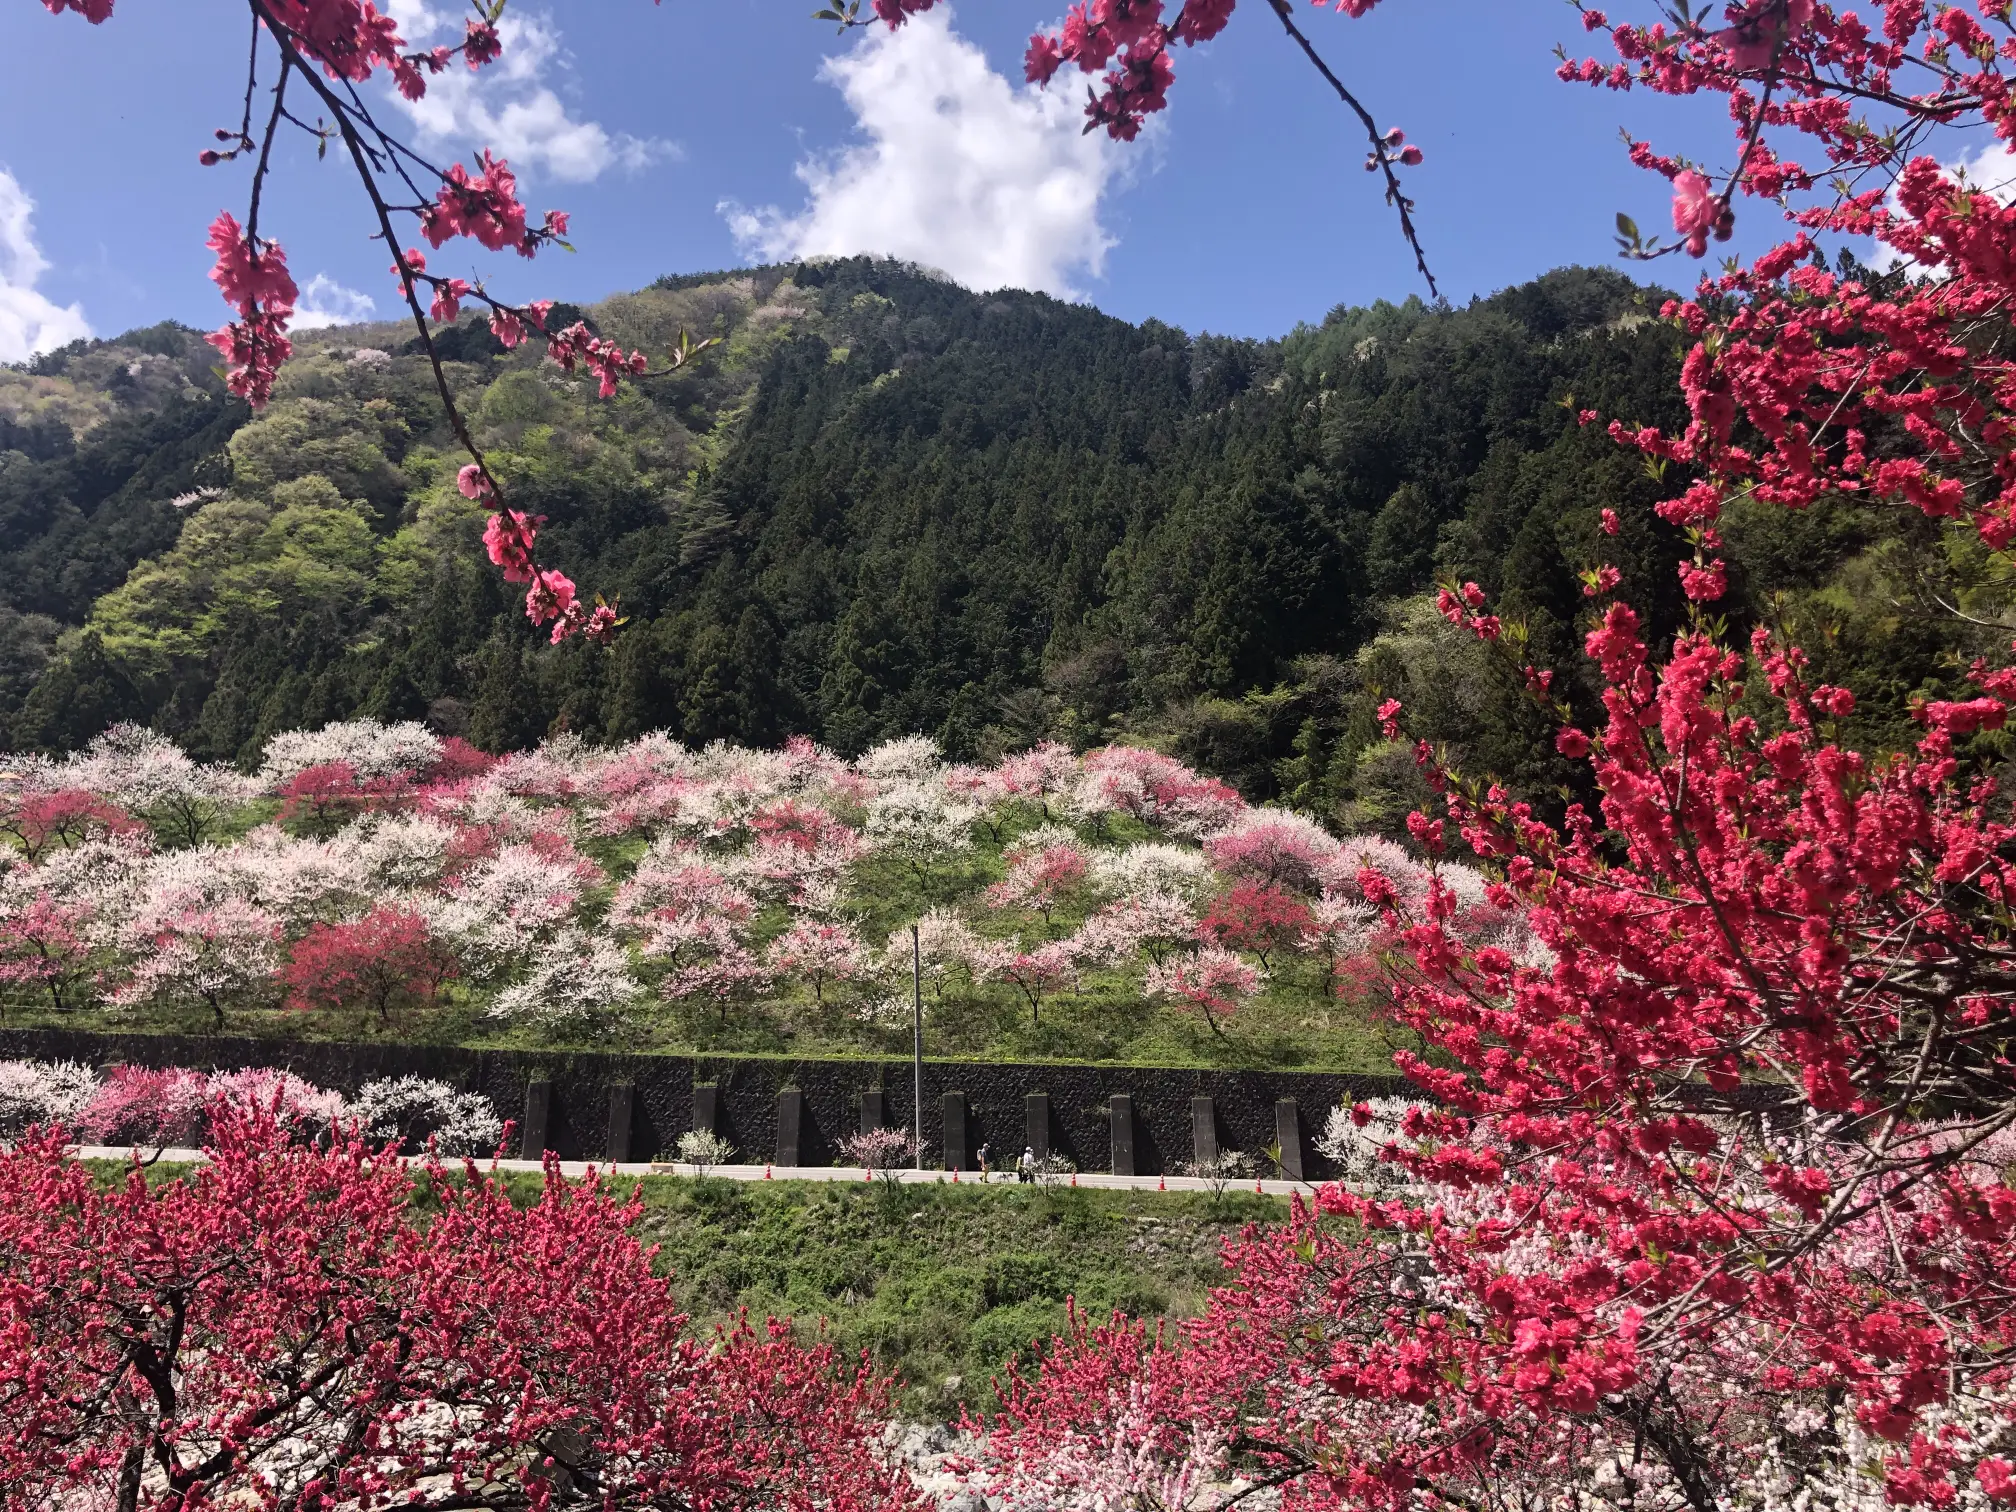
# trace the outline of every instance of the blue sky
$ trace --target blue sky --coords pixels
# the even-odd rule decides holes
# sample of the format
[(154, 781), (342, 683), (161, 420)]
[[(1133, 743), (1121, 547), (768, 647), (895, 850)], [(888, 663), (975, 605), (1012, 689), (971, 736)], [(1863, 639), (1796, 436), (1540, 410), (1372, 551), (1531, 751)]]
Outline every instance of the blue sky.
[[(946, 18), (888, 37), (811, 22), (809, 0), (511, 0), (517, 66), (438, 90), (410, 131), (443, 159), (501, 140), (523, 173), (529, 205), (572, 210), (577, 255), (553, 252), (530, 264), (456, 243), (435, 267), (488, 274), (500, 294), (588, 301), (668, 273), (725, 267), (790, 252), (890, 251), (945, 268), (969, 284), (1045, 286), (1133, 320), (1153, 315), (1192, 330), (1275, 336), (1339, 303), (1403, 297), (1422, 288), (1370, 174), (1355, 123), (1289, 46), (1263, 0), (1245, 0), (1220, 40), (1180, 56), (1171, 110), (1131, 148), (1076, 135), (1081, 76), (1059, 76), (1067, 96), (1043, 102), (1020, 84), (1023, 39), (1060, 16), (1061, 0), (962, 0)], [(244, 167), (199, 168), (195, 155), (238, 111), (248, 30), (243, 0), (122, 0), (103, 27), (15, 0), (0, 10), (0, 55), (10, 60), (0, 124), (0, 344), (54, 340), (84, 326), (102, 336), (169, 316), (210, 327), (224, 311), (207, 280), (203, 228), (220, 207), (243, 211)], [(1574, 10), (1553, 0), (1390, 0), (1365, 20), (1305, 8), (1302, 24), (1383, 121), (1404, 127), (1428, 156), (1410, 175), (1426, 247), (1445, 294), (1460, 301), (1568, 262), (1607, 261), (1618, 209), (1663, 230), (1664, 186), (1624, 160), (1619, 126), (1719, 163), (1729, 143), (1713, 102), (1675, 102), (1568, 86), (1553, 79), (1553, 44), (1587, 50)], [(392, 314), (391, 283), (344, 165), (293, 142), (265, 217), (320, 309)], [(397, 0), (409, 37), (456, 14), (446, 0)], [(1694, 270), (1660, 265), (1669, 282)]]

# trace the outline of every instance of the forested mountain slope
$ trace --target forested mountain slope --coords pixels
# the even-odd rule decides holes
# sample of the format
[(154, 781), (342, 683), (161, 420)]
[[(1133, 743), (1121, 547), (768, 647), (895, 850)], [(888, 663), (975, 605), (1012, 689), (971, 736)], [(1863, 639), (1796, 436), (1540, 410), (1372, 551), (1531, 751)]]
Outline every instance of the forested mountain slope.
[[(1408, 692), (1429, 726), (1531, 784), (1557, 781), (1539, 736), (1472, 651), (1446, 641), (1415, 599), (1442, 572), (1477, 578), (1531, 618), (1543, 653), (1572, 662), (1582, 568), (1614, 560), (1635, 602), (1672, 624), (1674, 540), (1643, 506), (1671, 492), (1576, 411), (1672, 424), (1680, 334), (1655, 318), (1659, 298), (1604, 270), (1566, 269), (1464, 308), (1345, 307), (1275, 343), (1198, 337), (1019, 292), (978, 295), (894, 263), (854, 260), (673, 279), (583, 312), (600, 333), (660, 355), (681, 328), (725, 338), (690, 369), (628, 383), (613, 401), (471, 324), (444, 333), (454, 384), (517, 505), (547, 516), (551, 560), (630, 615), (615, 649), (544, 645), (477, 547), (482, 513), (452, 490), (455, 455), (423, 361), (396, 325), (309, 334), (259, 417), (224, 399), (197, 334), (164, 326), (0, 370), (0, 717), (14, 747), (73, 748), (115, 718), (138, 718), (212, 759), (247, 759), (274, 732), (356, 714), (418, 719), (496, 750), (563, 728), (614, 739), (664, 727), (683, 740), (767, 742), (804, 730), (847, 752), (903, 731), (934, 734), (957, 756), (1058, 736), (1156, 735), (1248, 789), (1377, 820), (1396, 775), (1365, 770), (1372, 688)], [(1732, 524), (1769, 585), (1822, 590), (1862, 547), (1852, 521)], [(1951, 629), (1900, 638), (1889, 625), (1895, 703), (1935, 667)], [(1626, 515), (1622, 538), (1597, 533), (1604, 504)]]

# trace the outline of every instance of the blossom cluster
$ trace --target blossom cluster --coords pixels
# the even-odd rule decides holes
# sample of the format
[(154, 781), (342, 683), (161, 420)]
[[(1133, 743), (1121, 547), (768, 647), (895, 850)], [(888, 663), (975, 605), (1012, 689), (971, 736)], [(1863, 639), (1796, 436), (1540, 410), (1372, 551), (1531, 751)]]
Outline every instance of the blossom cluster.
[(17, 1140), (33, 1128), (55, 1129), (85, 1144), (194, 1147), (209, 1139), (215, 1118), (232, 1113), (265, 1115), (294, 1137), (317, 1139), (345, 1133), (410, 1150), (429, 1147), (445, 1155), (489, 1155), (499, 1148), (505, 1126), (488, 1099), (432, 1079), (408, 1076), (367, 1081), (352, 1098), (316, 1086), (290, 1073), (263, 1068), (206, 1073), (183, 1068), (113, 1067), (104, 1073), (76, 1062), (0, 1061), (0, 1140)]
[[(1341, 841), (1290, 811), (1250, 807), (1228, 787), (1150, 749), (1114, 746), (1080, 755), (1049, 743), (984, 766), (951, 763), (925, 738), (891, 740), (850, 763), (802, 739), (770, 752), (719, 745), (696, 751), (657, 735), (605, 750), (566, 737), (499, 759), (408, 724), (357, 721), (273, 737), (254, 776), (196, 764), (163, 737), (122, 725), (66, 759), (18, 757), (0, 784), (0, 832), (16, 837), (0, 868), (0, 985), (53, 1009), (202, 1010), (220, 1027), (246, 1008), (352, 1013), (383, 1028), (455, 994), (495, 1020), (573, 1031), (642, 1017), (653, 1000), (707, 1023), (769, 1003), (822, 1022), (907, 1022), (913, 965), (938, 1003), (989, 984), (1040, 1023), (1046, 1007), (1103, 971), (1217, 1031), (1289, 957), (1321, 959), (1329, 986), (1364, 991), (1398, 937), (1380, 920), (1381, 901), (1426, 897), (1429, 872), (1399, 844), (1365, 836)], [(1533, 959), (1537, 947), (1471, 872), (1444, 866), (1464, 937)], [(864, 928), (876, 867), (930, 882), (939, 904), (884, 939)]]

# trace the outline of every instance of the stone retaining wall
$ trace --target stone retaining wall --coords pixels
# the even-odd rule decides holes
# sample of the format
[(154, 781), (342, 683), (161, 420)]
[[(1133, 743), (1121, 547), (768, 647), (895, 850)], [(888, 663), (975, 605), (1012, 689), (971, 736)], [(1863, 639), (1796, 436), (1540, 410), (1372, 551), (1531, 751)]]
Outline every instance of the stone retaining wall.
[[(709, 1124), (733, 1143), (740, 1161), (836, 1162), (838, 1141), (868, 1123), (908, 1127), (913, 1117), (912, 1067), (909, 1061), (825, 1060), (726, 1056), (690, 1057), (486, 1050), (390, 1043), (290, 1042), (243, 1038), (90, 1033), (52, 1029), (0, 1030), (0, 1057), (230, 1070), (261, 1066), (286, 1069), (318, 1085), (353, 1094), (366, 1080), (411, 1074), (482, 1093), (531, 1140), (527, 1155), (549, 1147), (563, 1158), (647, 1160), (671, 1151), (681, 1132)], [(1010, 1164), (1026, 1145), (1068, 1158), (1081, 1170), (1175, 1173), (1185, 1161), (1218, 1151), (1261, 1152), (1279, 1142), (1284, 1173), (1313, 1180), (1333, 1174), (1313, 1144), (1331, 1107), (1366, 1096), (1420, 1094), (1404, 1078), (1279, 1071), (926, 1061), (923, 1132), (932, 1164), (970, 1170), (983, 1143), (995, 1168)]]

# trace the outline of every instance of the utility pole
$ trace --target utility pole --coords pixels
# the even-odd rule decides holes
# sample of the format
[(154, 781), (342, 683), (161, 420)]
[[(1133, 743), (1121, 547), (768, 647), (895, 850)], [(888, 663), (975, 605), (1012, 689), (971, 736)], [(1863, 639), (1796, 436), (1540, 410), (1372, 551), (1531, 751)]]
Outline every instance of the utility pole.
[(913, 949), (913, 1044), (914, 1168), (921, 1173), (924, 1169), (922, 1124), (923, 1120), (922, 1086), (923, 1079), (921, 972), (921, 950), (918, 925), (913, 922), (911, 929)]

